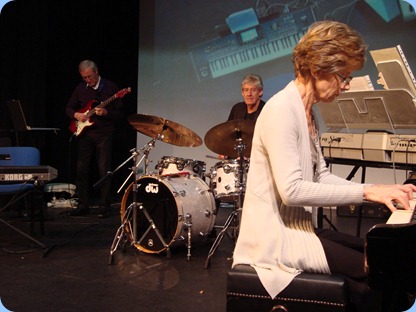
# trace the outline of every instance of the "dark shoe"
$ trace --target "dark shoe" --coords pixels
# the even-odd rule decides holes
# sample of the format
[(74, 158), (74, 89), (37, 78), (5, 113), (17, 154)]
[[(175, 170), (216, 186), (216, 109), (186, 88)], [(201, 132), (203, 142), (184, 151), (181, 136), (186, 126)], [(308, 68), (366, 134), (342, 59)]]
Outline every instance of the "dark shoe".
[(98, 215), (98, 218), (106, 218), (110, 216), (110, 211), (109, 207), (100, 207)]
[(77, 207), (77, 208), (73, 210), (70, 214), (72, 216), (78, 216), (87, 215), (89, 213), (89, 209), (87, 208)]

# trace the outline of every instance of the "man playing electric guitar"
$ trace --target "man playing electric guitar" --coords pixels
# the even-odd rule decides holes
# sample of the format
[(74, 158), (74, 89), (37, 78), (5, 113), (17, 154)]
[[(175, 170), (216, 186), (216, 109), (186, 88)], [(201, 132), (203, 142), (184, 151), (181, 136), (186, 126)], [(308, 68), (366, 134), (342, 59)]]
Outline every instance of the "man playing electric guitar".
[[(111, 169), (111, 162), (113, 139), (113, 135), (115, 128), (115, 123), (123, 117), (121, 96), (117, 97), (120, 92), (118, 86), (114, 82), (103, 78), (99, 75), (97, 66), (93, 61), (85, 60), (79, 64), (78, 71), (84, 81), (76, 86), (67, 104), (65, 111), (71, 122), (70, 129), (76, 137), (77, 149), (76, 182), (76, 191), (78, 198), (78, 207), (73, 211), (71, 215), (83, 215), (88, 213), (90, 202), (89, 193), (90, 189), (89, 178), (90, 170), (93, 158), (98, 170), (98, 174), (100, 178), (104, 177)], [(105, 217), (109, 215), (111, 204), (111, 179), (105, 179), (100, 188), (99, 217)]]
[[(76, 120), (72, 121), (69, 128), (71, 132), (78, 136), (87, 127), (91, 126), (95, 123), (89, 119), (94, 114), (100, 116), (104, 116), (109, 112), (103, 108), (117, 98), (122, 98), (126, 94), (131, 92), (131, 88), (127, 88), (117, 92), (111, 97), (106, 100), (97, 105), (97, 104), (95, 100), (91, 100), (85, 107), (74, 114)], [(98, 106), (96, 106), (93, 108), (94, 104)]]

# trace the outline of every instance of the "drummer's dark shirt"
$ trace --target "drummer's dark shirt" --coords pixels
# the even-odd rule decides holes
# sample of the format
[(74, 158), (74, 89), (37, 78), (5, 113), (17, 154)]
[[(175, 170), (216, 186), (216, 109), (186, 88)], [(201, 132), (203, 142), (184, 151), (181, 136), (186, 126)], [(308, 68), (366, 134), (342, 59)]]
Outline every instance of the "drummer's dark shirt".
[(265, 102), (261, 100), (257, 109), (255, 112), (249, 114), (247, 111), (247, 106), (245, 102), (240, 102), (234, 105), (231, 110), (227, 121), (242, 119), (247, 120), (251, 120), (256, 121), (259, 115), (265, 104)]

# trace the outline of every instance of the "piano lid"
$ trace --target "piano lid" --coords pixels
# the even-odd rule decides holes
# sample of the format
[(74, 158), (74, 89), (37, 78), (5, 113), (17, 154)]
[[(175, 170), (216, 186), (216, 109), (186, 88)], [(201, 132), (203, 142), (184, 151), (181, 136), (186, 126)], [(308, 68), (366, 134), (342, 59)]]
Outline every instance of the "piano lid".
[(390, 130), (395, 133), (396, 129), (416, 129), (416, 101), (408, 91), (403, 89), (392, 89), (390, 90), (352, 91), (343, 93), (330, 103), (325, 103), (319, 102), (317, 105), (325, 125), (329, 128), (336, 128), (341, 129), (345, 128), (350, 129), (381, 130)]

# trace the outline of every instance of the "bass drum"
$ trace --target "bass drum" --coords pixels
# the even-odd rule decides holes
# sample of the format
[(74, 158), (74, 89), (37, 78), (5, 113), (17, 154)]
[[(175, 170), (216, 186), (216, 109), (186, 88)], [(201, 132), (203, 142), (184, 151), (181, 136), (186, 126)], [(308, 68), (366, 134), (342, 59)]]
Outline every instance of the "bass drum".
[[(171, 247), (186, 245), (189, 238), (187, 230), (190, 226), (191, 243), (199, 243), (205, 241), (212, 230), (215, 222), (215, 200), (206, 183), (196, 176), (190, 176), (158, 177), (149, 175), (141, 177), (137, 182), (137, 197), (136, 222), (132, 222), (133, 233), (129, 232), (130, 240), (138, 249), (147, 253), (159, 253)], [(127, 209), (133, 202), (133, 190), (134, 182), (126, 190), (121, 203), (121, 214), (122, 222)], [(152, 219), (162, 238), (159, 237), (157, 232), (147, 218)], [(144, 209), (138, 208), (141, 203)]]

